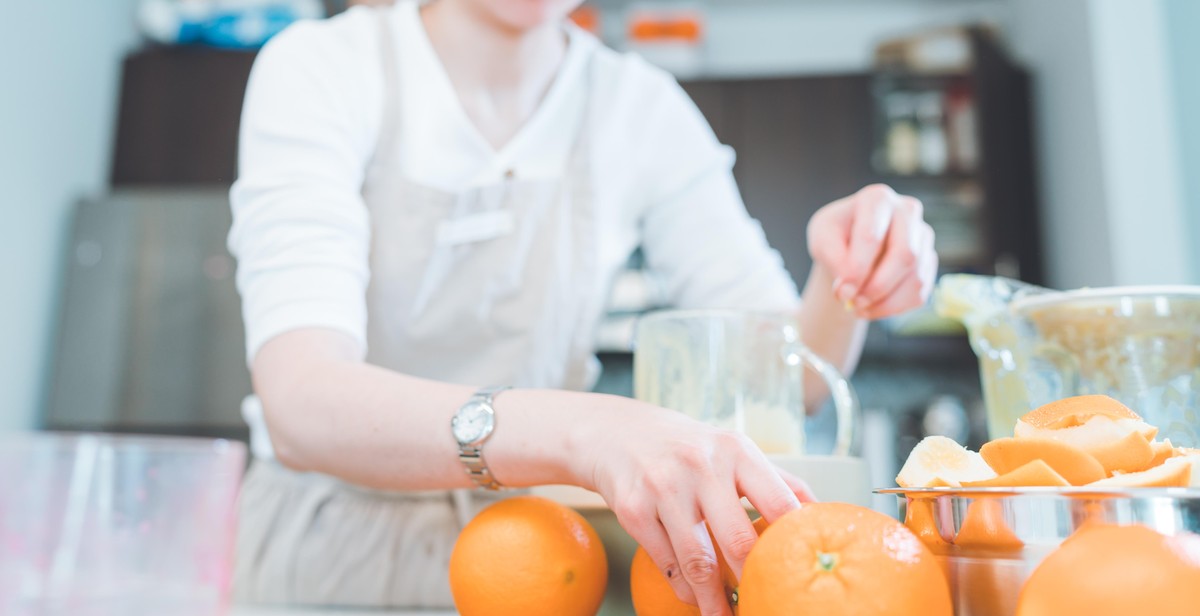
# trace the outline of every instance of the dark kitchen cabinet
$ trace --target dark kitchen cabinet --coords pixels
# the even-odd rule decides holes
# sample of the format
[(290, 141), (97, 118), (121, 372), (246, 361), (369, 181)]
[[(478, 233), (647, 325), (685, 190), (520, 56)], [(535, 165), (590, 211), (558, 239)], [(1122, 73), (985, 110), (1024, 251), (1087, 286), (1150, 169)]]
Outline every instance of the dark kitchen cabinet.
[(124, 59), (111, 183), (116, 187), (229, 184), (235, 179), (238, 129), (246, 84), (255, 55), (252, 51), (214, 49), (205, 47), (174, 47), (152, 46), (131, 54)]
[(710, 121), (719, 139), (734, 148), (738, 156), (734, 172), (748, 210), (762, 223), (770, 244), (780, 252), (793, 277), (802, 285), (811, 265), (806, 246), (805, 230), (808, 219), (822, 205), (849, 194), (875, 179), (869, 164), (872, 142), (862, 118), (870, 118), (870, 78), (866, 74), (816, 77), (688, 82), (684, 86)]

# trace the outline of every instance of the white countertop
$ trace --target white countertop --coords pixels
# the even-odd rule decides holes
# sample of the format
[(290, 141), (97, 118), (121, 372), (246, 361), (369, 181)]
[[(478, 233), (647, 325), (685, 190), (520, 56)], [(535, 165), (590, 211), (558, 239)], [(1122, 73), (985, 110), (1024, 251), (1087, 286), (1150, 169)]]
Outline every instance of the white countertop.
[(234, 605), (226, 616), (457, 616), (456, 612), (452, 610), (396, 609), (364, 609), (332, 608), (328, 609), (316, 608), (299, 608)]

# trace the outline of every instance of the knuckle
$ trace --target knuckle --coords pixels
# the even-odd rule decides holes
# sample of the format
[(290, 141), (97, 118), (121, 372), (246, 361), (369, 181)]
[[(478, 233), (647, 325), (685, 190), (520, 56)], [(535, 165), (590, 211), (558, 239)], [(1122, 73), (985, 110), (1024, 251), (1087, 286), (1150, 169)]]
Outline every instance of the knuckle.
[(714, 579), (718, 571), (718, 564), (714, 555), (707, 554), (704, 550), (697, 549), (686, 555), (680, 566), (685, 577), (692, 583), (703, 584)]
[(658, 496), (671, 493), (677, 488), (678, 480), (677, 472), (673, 472), (673, 468), (666, 465), (646, 470), (643, 480), (646, 494), (650, 494)]
[(882, 238), (877, 236), (871, 225), (856, 225), (853, 232), (854, 236), (854, 243), (866, 248), (875, 247), (882, 243)]
[(900, 206), (912, 213), (919, 216), (923, 214), (923, 204), (921, 200), (915, 197), (905, 195), (901, 197)]
[(729, 451), (743, 451), (748, 449), (753, 444), (752, 440), (744, 434), (731, 431), (723, 431), (716, 436), (718, 445), (722, 450)]
[(679, 464), (689, 471), (696, 472), (707, 470), (710, 465), (710, 457), (708, 453), (704, 448), (691, 444), (682, 444), (675, 448), (674, 456)]
[(743, 561), (748, 557), (751, 550), (754, 546), (758, 537), (755, 531), (739, 528), (732, 532), (728, 540), (725, 556), (730, 560)]
[(619, 520), (627, 527), (635, 529), (645, 527), (649, 522), (649, 511), (636, 501), (631, 500), (618, 503), (614, 508), (614, 512)]
[(795, 495), (788, 491), (780, 490), (774, 490), (765, 498), (764, 508), (770, 511), (774, 512), (778, 515), (789, 511), (795, 507), (796, 499)]
[(894, 190), (889, 185), (882, 183), (875, 183), (864, 187), (859, 192), (860, 196), (869, 201), (880, 201), (889, 199), (895, 195)]

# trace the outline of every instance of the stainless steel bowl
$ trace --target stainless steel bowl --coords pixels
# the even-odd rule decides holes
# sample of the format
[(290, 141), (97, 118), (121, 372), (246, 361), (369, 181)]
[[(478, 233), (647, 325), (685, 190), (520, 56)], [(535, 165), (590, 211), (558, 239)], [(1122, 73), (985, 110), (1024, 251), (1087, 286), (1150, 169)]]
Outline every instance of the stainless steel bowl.
[(900, 519), (931, 548), (945, 568), (950, 582), (957, 616), (1013, 616), (1023, 583), (1043, 559), (1082, 526), (1090, 523), (1141, 524), (1168, 535), (1189, 531), (1200, 533), (1200, 488), (1118, 488), (1114, 489), (1033, 487), (1029, 488), (966, 488), (880, 489), (876, 493), (898, 495)]

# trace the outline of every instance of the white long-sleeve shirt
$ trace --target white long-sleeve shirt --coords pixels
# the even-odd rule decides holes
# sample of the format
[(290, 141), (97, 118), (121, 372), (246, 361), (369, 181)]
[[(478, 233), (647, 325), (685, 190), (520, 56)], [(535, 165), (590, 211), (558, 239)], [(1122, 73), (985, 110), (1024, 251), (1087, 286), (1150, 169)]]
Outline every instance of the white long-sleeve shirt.
[[(497, 151), (484, 140), (463, 109), (424, 30), (415, 2), (403, 1), (388, 10), (401, 74), (400, 112), (404, 129), (397, 173), (447, 192), (497, 182), (509, 171), (522, 178), (553, 178), (563, 174), (568, 152), (578, 132), (588, 95), (594, 97), (590, 138), (601, 256), (606, 276), (595, 284), (604, 286), (636, 246), (642, 245), (648, 267), (662, 279), (669, 299), (676, 306), (784, 309), (797, 305), (797, 290), (777, 253), (768, 247), (758, 223), (746, 214), (732, 175), (733, 152), (720, 144), (696, 107), (671, 76), (633, 55), (614, 52), (583, 31), (568, 25), (569, 48), (554, 82), (536, 113), (512, 140)], [(238, 179), (231, 193), (234, 222), (228, 244), (238, 259), (237, 283), (242, 296), (248, 359), (270, 338), (296, 328), (319, 327), (342, 331), (368, 346), (365, 292), (368, 283), (371, 222), (361, 195), (366, 170), (381, 129), (383, 90), (379, 28), (373, 9), (357, 8), (329, 20), (300, 22), (273, 39), (260, 53), (249, 80), (241, 126)], [(595, 87), (588, 88), (588, 61), (594, 62)]]

